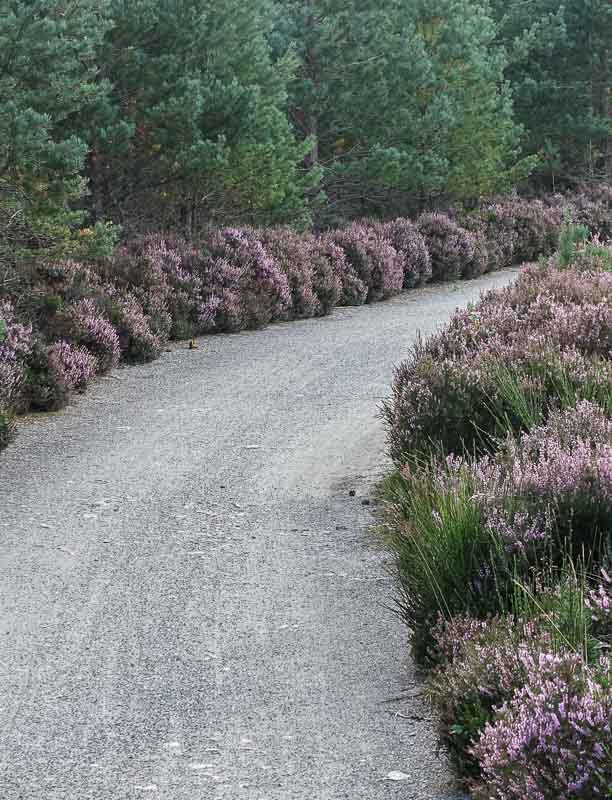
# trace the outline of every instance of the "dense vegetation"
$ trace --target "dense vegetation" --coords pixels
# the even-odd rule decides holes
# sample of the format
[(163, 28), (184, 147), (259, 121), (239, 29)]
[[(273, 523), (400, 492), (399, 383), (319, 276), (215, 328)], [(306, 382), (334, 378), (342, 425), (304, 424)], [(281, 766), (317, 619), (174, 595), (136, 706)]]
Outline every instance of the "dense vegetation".
[(428, 688), (444, 743), (479, 798), (609, 798), (612, 781), (611, 689), (612, 381), (612, 189), (610, 92), (612, 5), (604, 0), (386, 0), (251, 0), (0, 0), (0, 450), (13, 434), (15, 415), (30, 410), (57, 410), (117, 363), (152, 361), (168, 340), (330, 313), (334, 306), (375, 302), (428, 282), (470, 277), (531, 261), (515, 287), (488, 296), (418, 348), (399, 370), (385, 411), (396, 472), (387, 482), (389, 540), (397, 559), (400, 612), (411, 629), (415, 653), (430, 670)]
[[(185, 339), (201, 334), (261, 327), (275, 320), (306, 318), (330, 313), (335, 305), (357, 305), (379, 301), (426, 282), (469, 278), (554, 252), (566, 217), (585, 220), (578, 230), (583, 240), (590, 236), (589, 250), (598, 251), (597, 237), (609, 235), (612, 219), (612, 197), (599, 189), (594, 197), (583, 192), (529, 201), (512, 198), (483, 204), (477, 211), (424, 212), (413, 220), (401, 217), (386, 223), (367, 219), (317, 235), (284, 227), (211, 229), (197, 245), (180, 237), (151, 234), (126, 240), (110, 256), (87, 261), (62, 258), (43, 259), (14, 271), (0, 292), (0, 447), (11, 438), (15, 414), (29, 410), (58, 410), (93, 378), (123, 361), (142, 363), (157, 358), (168, 339)], [(409, 433), (403, 430), (400, 416), (394, 451), (413, 444)], [(431, 430), (438, 430), (442, 404), (437, 400), (429, 406)], [(448, 432), (459, 437), (467, 426), (455, 418), (449, 425)], [(565, 337), (574, 335), (571, 328), (562, 328)], [(433, 370), (441, 376), (446, 374), (436, 366)]]
[(390, 450), (397, 469), (385, 482), (386, 531), (397, 569), (399, 613), (410, 628), (414, 653), (428, 670), (427, 691), (436, 714), (440, 737), (476, 798), (518, 800), (608, 797), (612, 783), (612, 454), (612, 248), (580, 244), (582, 232), (567, 224), (561, 236), (558, 254), (526, 268), (514, 286), (487, 294), (474, 307), (458, 312), (444, 330), (417, 346), (410, 360), (397, 369), (392, 396), (385, 408)]
[(401, 216), (435, 203), (476, 202), (482, 195), (520, 185), (556, 190), (611, 177), (609, 98), (612, 12), (607, 2), (569, 3), (471, 0), (394, 0), (384, 3), (325, 0), (254, 0), (248, 4), (230, 0), (4, 0), (0, 1), (0, 259), (6, 269), (33, 253), (98, 256), (111, 250), (121, 225), (125, 233), (174, 232), (192, 238), (209, 224), (335, 223), (369, 215)]

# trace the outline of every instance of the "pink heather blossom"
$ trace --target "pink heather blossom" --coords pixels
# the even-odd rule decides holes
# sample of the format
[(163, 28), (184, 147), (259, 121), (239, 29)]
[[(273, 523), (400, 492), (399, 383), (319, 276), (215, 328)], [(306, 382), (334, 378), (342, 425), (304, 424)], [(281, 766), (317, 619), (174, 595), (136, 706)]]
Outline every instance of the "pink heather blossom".
[(111, 323), (103, 317), (93, 299), (85, 299), (80, 301), (75, 305), (70, 307), (69, 312), (73, 325), (73, 336), (79, 344), (83, 345), (96, 357), (99, 371), (104, 373), (118, 364), (120, 357), (120, 344), (118, 335)]
[(525, 685), (518, 689), (509, 700), (498, 709), (492, 722), (488, 723), (473, 750), (482, 770), (482, 779), (474, 793), (479, 800), (491, 800), (510, 797), (514, 800), (550, 800), (592, 800), (597, 797), (605, 797), (612, 783), (612, 693), (610, 689), (611, 671), (610, 662), (604, 661), (591, 670), (582, 664), (580, 657), (572, 654), (522, 653), (522, 660), (526, 673)]
[(474, 234), (459, 225), (446, 215), (435, 212), (421, 215), (417, 221), (418, 230), (424, 238), (431, 257), (432, 277), (433, 281), (442, 281), (460, 278), (469, 264), (471, 264), (476, 256), (476, 239)]
[(203, 293), (201, 298), (206, 312), (199, 319), (204, 322), (212, 307), (206, 304), (214, 297), (221, 300), (220, 305), (215, 298), (216, 311), (215, 318), (211, 324), (216, 330), (236, 330), (263, 326), (275, 319), (281, 319), (291, 305), (291, 291), (287, 277), (282, 271), (277, 260), (267, 251), (255, 232), (247, 229), (227, 228), (214, 232), (207, 244), (207, 257), (202, 267)]
[(85, 347), (77, 347), (64, 340), (59, 340), (52, 345), (49, 351), (48, 361), (50, 374), (55, 382), (62, 386), (68, 391), (83, 391), (88, 381), (97, 373), (97, 364), (96, 359)]
[(20, 324), (16, 322), (13, 306), (7, 301), (0, 301), (0, 412), (11, 410), (18, 398), (25, 379), (25, 361), (31, 350), (32, 344), (32, 327)]
[(343, 288), (342, 305), (357, 305), (363, 302), (373, 302), (393, 296), (401, 291), (404, 281), (404, 258), (395, 248), (388, 237), (384, 226), (370, 225), (365, 222), (356, 222), (329, 235), (331, 241), (343, 250), (346, 258), (347, 271), (343, 276)]

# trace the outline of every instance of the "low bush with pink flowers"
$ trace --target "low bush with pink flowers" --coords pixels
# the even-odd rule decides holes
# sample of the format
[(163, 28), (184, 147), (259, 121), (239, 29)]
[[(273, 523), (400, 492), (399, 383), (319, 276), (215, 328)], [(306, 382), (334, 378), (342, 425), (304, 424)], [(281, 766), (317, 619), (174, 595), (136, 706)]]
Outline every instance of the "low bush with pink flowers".
[[(396, 563), (398, 612), (410, 629), (413, 652), (427, 669), (426, 691), (435, 713), (440, 737), (465, 784), (479, 800), (545, 800), (608, 797), (612, 783), (612, 438), (612, 275), (608, 266), (612, 251), (601, 244), (589, 251), (588, 235), (570, 236), (561, 231), (560, 251), (525, 269), (514, 286), (487, 294), (474, 307), (458, 312), (444, 330), (417, 345), (410, 359), (396, 370), (392, 394), (384, 409), (390, 454), (397, 468), (382, 485), (385, 535)], [(517, 200), (514, 251), (532, 259), (534, 251), (553, 249), (555, 216), (540, 202), (528, 210)]]
[[(486, 201), (474, 211), (426, 212), (414, 220), (399, 218), (387, 221), (361, 220), (336, 230), (299, 233), (288, 228), (225, 228), (201, 231), (195, 242), (155, 233), (122, 242), (112, 254), (87, 263), (42, 258), (17, 274), (0, 290), (0, 447), (8, 441), (15, 414), (31, 409), (58, 409), (76, 392), (84, 391), (89, 380), (121, 363), (145, 363), (157, 358), (168, 340), (261, 327), (270, 323), (325, 315), (336, 306), (376, 302), (429, 282), (471, 277), (550, 254), (569, 219), (579, 222), (586, 235), (566, 243), (574, 267), (564, 285), (551, 288), (538, 306), (523, 307), (536, 279), (523, 281), (523, 296), (507, 297), (506, 307), (494, 300), (477, 308), (478, 326), (463, 318), (452, 333), (456, 346), (442, 340), (426, 346), (429, 356), (418, 359), (417, 378), (403, 394), (403, 407), (415, 406), (415, 431), (407, 432), (399, 421), (394, 452), (427, 437), (442, 418), (459, 441), (468, 438), (460, 420), (469, 417), (485, 438), (498, 430), (481, 410), (481, 419), (465, 412), (491, 384), (491, 359), (506, 365), (521, 351), (523, 381), (538, 383), (554, 359), (570, 370), (578, 391), (589, 394), (582, 384), (606, 380), (596, 361), (609, 342), (609, 318), (600, 298), (580, 299), (581, 283), (589, 293), (587, 273), (612, 266), (606, 241), (612, 230), (612, 194), (603, 188), (592, 188), (531, 201), (513, 196)], [(502, 346), (499, 333), (486, 333), (499, 313), (506, 314), (506, 328), (519, 327), (526, 313), (534, 319), (529, 351), (518, 332)], [(457, 348), (474, 349), (466, 337), (489, 339), (488, 348), (480, 348), (470, 369)], [(562, 292), (576, 293), (573, 304), (565, 308)], [(28, 334), (28, 352), (15, 340)], [(454, 403), (439, 404), (442, 394), (455, 397)]]

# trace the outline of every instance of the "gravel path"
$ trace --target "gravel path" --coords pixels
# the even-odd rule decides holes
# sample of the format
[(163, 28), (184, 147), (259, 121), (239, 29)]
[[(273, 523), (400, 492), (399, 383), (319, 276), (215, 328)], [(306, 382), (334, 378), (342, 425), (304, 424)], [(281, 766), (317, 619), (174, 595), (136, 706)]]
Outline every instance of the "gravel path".
[[(392, 366), (406, 354), (419, 329), (428, 333), (483, 289), (507, 283), (513, 271), (466, 283), (418, 290), (384, 304), (337, 311), (331, 318), (271, 326), (268, 330), (201, 340), (198, 351), (177, 348), (149, 366), (119, 370), (62, 413), (24, 420), (18, 441), (0, 457), (0, 643), (0, 794), (4, 800), (67, 800), (145, 798), (172, 800), (355, 800), (452, 798), (445, 763), (437, 757), (427, 711), (418, 697), (403, 628), (388, 609), (393, 593), (380, 550), (369, 532), (370, 509), (362, 503), (384, 466), (382, 432), (376, 409), (388, 391)], [(384, 778), (398, 769), (411, 777), (397, 783)]]

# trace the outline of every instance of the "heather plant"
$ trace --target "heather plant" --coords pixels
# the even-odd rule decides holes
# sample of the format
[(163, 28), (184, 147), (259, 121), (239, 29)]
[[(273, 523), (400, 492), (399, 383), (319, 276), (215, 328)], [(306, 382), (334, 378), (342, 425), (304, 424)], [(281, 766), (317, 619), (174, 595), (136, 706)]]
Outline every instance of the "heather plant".
[(368, 295), (368, 286), (357, 274), (349, 263), (346, 250), (338, 240), (338, 234), (324, 234), (319, 239), (319, 251), (329, 256), (333, 269), (339, 280), (340, 288), (338, 302), (339, 306), (358, 306), (365, 303)]
[(522, 654), (521, 659), (527, 674), (525, 682), (496, 712), (494, 720), (486, 724), (482, 734), (472, 751), (480, 766), (482, 777), (475, 789), (475, 796), (481, 800), (510, 797), (520, 800), (537, 800), (581, 798), (585, 800), (608, 796), (612, 780), (612, 673), (609, 661), (604, 660), (595, 668), (587, 668), (577, 654), (541, 652), (537, 654)]
[[(357, 288), (361, 283), (366, 290), (365, 302), (373, 302), (385, 299), (401, 291), (404, 280), (404, 260), (393, 246), (380, 226), (371, 226), (366, 223), (354, 223), (332, 234), (332, 241), (344, 250), (350, 275), (346, 276), (345, 296), (349, 296), (351, 283)], [(358, 300), (363, 294), (359, 291), (352, 291), (353, 296)], [(348, 306), (359, 302), (346, 302)]]
[(19, 403), (26, 376), (26, 362), (32, 348), (32, 327), (21, 324), (17, 321), (13, 305), (7, 301), (0, 299), (0, 449), (6, 445), (12, 436), (14, 413)]
[(515, 249), (518, 237), (518, 233), (514, 227), (510, 211), (502, 201), (493, 201), (484, 204), (473, 218), (471, 223), (466, 223), (467, 227), (475, 226), (481, 229), (485, 237), (493, 268), (506, 268), (517, 262), (519, 257), (515, 257)]
[(28, 360), (27, 382), (24, 391), (27, 401), (27, 407), (35, 411), (56, 411), (64, 407), (67, 403), (70, 395), (69, 376), (64, 365), (64, 358), (69, 361), (68, 353), (63, 351), (62, 340), (58, 343), (59, 347), (55, 349), (50, 348), (45, 342), (38, 338), (34, 342)]
[(202, 283), (198, 269), (201, 259), (195, 249), (186, 242), (175, 237), (171, 238), (155, 235), (150, 235), (128, 242), (117, 250), (104, 272), (106, 280), (115, 287), (117, 294), (129, 293), (138, 301), (147, 317), (153, 333), (161, 338), (189, 338), (196, 332), (199, 304), (202, 294)]
[(119, 363), (121, 352), (119, 337), (111, 322), (105, 319), (97, 303), (93, 299), (89, 298), (80, 301), (66, 310), (66, 317), (70, 324), (70, 330), (71, 336), (77, 344), (84, 346), (96, 357), (97, 366), (100, 373), (107, 372)]
[(515, 235), (514, 240), (513, 258), (516, 263), (525, 263), (534, 261), (543, 256), (551, 255), (556, 249), (563, 218), (561, 211), (555, 208), (548, 206), (540, 200), (529, 200), (522, 198), (516, 197), (502, 201), (504, 212), (501, 221), (502, 226), (510, 225)]
[(567, 402), (565, 398), (600, 398), (610, 377), (612, 344), (612, 310), (610, 273), (580, 273), (571, 269), (560, 272), (550, 265), (526, 270), (515, 286), (499, 292), (486, 294), (476, 306), (457, 312), (445, 329), (414, 347), (411, 357), (396, 370), (392, 397), (384, 406), (392, 458), (400, 464), (406, 452), (430, 448), (437, 441), (448, 452), (486, 448), (509, 427), (516, 432), (525, 428), (525, 415), (530, 410), (541, 415)]
[(202, 326), (211, 330), (228, 331), (261, 327), (276, 319), (283, 319), (291, 303), (291, 293), (287, 277), (282, 271), (276, 259), (272, 257), (252, 231), (230, 228), (226, 228), (214, 233), (206, 244), (206, 256), (202, 271), (202, 278), (204, 287), (202, 303), (199, 310), (199, 319)]
[(431, 258), (432, 272), (432, 280), (437, 281), (455, 280), (461, 277), (463, 273), (474, 260), (476, 256), (476, 244), (474, 234), (462, 227), (446, 215), (434, 212), (421, 215), (417, 221), (418, 229), (424, 238)]
[(529, 427), (529, 420), (542, 421), (552, 410), (570, 405), (570, 399), (594, 399), (609, 403), (608, 385), (612, 379), (612, 365), (609, 360), (585, 356), (575, 351), (559, 353), (558, 348), (543, 343), (527, 352), (518, 348), (509, 352), (503, 362), (495, 355), (476, 353), (471, 360), (467, 357), (442, 362), (416, 348), (411, 360), (400, 365), (396, 371), (392, 397), (383, 406), (389, 451), (396, 464), (402, 464), (410, 453), (440, 449), (448, 453), (483, 453), (493, 448), (509, 429), (518, 434)]
[(280, 268), (287, 277), (291, 293), (291, 304), (285, 313), (288, 318), (305, 318), (314, 316), (321, 312), (314, 284), (314, 265), (312, 239), (287, 228), (268, 228), (257, 233), (258, 237), (267, 251), (277, 262)]
[(481, 487), (477, 493), (484, 504), (492, 509), (487, 521), (489, 528), (504, 541), (509, 550), (530, 558), (532, 564), (544, 559), (561, 561), (568, 556), (578, 558), (586, 554), (595, 564), (603, 562), (612, 549), (612, 427), (606, 414), (596, 405), (583, 400), (576, 408), (553, 413), (547, 423), (524, 434), (517, 441), (510, 437), (493, 459), (486, 457), (474, 467), (475, 483)]
[(524, 659), (529, 653), (535, 656), (541, 651), (550, 647), (549, 634), (534, 620), (518, 620), (511, 616), (497, 616), (482, 620), (469, 616), (456, 616), (449, 620), (440, 619), (433, 630), (433, 647), (437, 663), (427, 681), (426, 692), (434, 710), (439, 740), (445, 745), (455, 765), (463, 776), (475, 777), (479, 775), (479, 764), (472, 751), (486, 725), (493, 719), (496, 708), (511, 699), (515, 692), (523, 687), (527, 677)]
[(344, 251), (336, 245), (327, 237), (313, 237), (311, 239), (311, 255), (313, 267), (313, 287), (318, 303), (318, 312), (322, 315), (329, 314), (335, 306), (340, 303), (343, 289), (343, 277), (346, 273), (348, 268)]
[(95, 376), (97, 369), (97, 363), (95, 357), (83, 347), (76, 347), (65, 340), (59, 340), (50, 347), (48, 357), (49, 371), (54, 380), (65, 388), (66, 392), (80, 392), (84, 391), (89, 381)]
[(602, 186), (601, 188), (593, 187), (584, 187), (579, 191), (570, 195), (566, 199), (570, 209), (573, 221), (587, 228), (591, 234), (600, 237), (604, 240), (612, 240), (612, 202), (609, 190)]
[(532, 581), (532, 586), (518, 584), (512, 598), (512, 613), (480, 619), (459, 615), (449, 619), (440, 618), (433, 631), (431, 656), (434, 666), (429, 675), (426, 690), (435, 712), (440, 741), (447, 747), (455, 764), (463, 775), (474, 778), (479, 776), (481, 766), (475, 752), (485, 728), (495, 723), (500, 709), (507, 705), (515, 708), (516, 696), (530, 679), (530, 667), (544, 652), (552, 658), (573, 658), (580, 672), (586, 669), (596, 672), (605, 661), (605, 642), (598, 635), (600, 630), (592, 620), (587, 597), (596, 595), (600, 604), (603, 594), (589, 591), (585, 576), (572, 567), (569, 572), (548, 572)]
[(403, 261), (403, 289), (409, 289), (423, 284), (431, 279), (432, 275), (431, 257), (424, 238), (415, 223), (405, 218), (398, 218), (382, 226), (384, 233)]
[[(128, 363), (143, 363), (151, 361), (158, 357), (162, 347), (163, 339), (151, 330), (150, 322), (136, 298), (127, 294), (112, 299), (110, 317), (118, 337), (122, 358)], [(112, 297), (110, 291), (108, 297)]]

